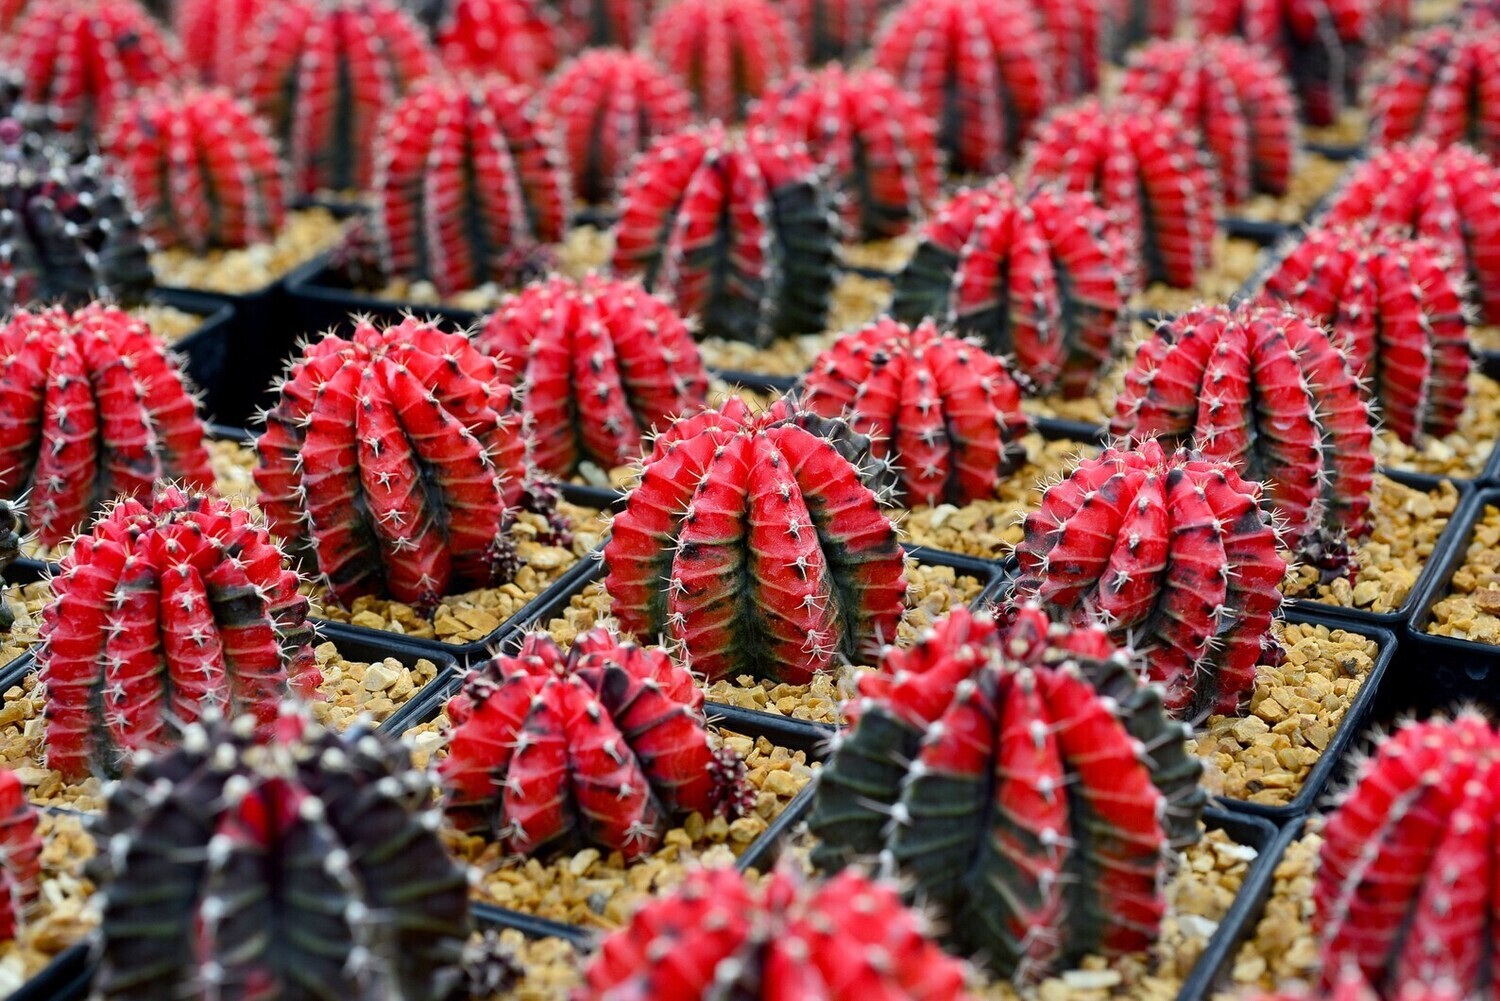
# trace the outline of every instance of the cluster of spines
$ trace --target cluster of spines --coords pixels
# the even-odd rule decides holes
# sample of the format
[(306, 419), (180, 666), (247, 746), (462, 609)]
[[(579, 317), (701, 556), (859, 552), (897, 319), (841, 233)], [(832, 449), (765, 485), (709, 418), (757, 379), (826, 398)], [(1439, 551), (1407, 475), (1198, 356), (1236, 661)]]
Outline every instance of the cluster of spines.
[(693, 669), (713, 678), (749, 673), (799, 683), (842, 660), (865, 663), (893, 638), (905, 608), (904, 556), (895, 529), (865, 477), (877, 482), (889, 474), (872, 456), (870, 442), (842, 420), (821, 417), (786, 399), (757, 415), (735, 397), (720, 408), (684, 417), (657, 438), (603, 552), (613, 612), (623, 629), (641, 637), (665, 636), (683, 645)]
[(701, 117), (731, 123), (742, 119), (751, 101), (781, 80), (800, 60), (789, 24), (779, 7), (768, 0), (679, 0), (662, 8), (649, 28), (650, 51), (682, 80), (694, 97)]
[(40, 893), (42, 840), (39, 830), (40, 813), (27, 800), (24, 786), (16, 773), (7, 769), (0, 769), (0, 943), (14, 940), (26, 922), (29, 910)]
[(1392, 53), (1370, 97), (1373, 142), (1388, 145), (1420, 137), (1433, 140), (1441, 146), (1467, 142), (1488, 155), (1500, 154), (1500, 24), (1478, 20), (1453, 26), (1442, 24), (1420, 34)]
[(1039, 185), (1024, 194), (1003, 176), (984, 187), (962, 190), (938, 207), (922, 229), (915, 253), (897, 279), (891, 313), (910, 324), (927, 317), (980, 340), (991, 351), (1009, 356), (1034, 391), (1076, 397), (1089, 393), (1118, 351), (1126, 330), (1130, 276), (1140, 270), (1118, 227), (1090, 193), (1068, 191), (1057, 185)]
[(1038, 607), (1014, 608), (1003, 622), (960, 608), (938, 622), (908, 650), (888, 650), (879, 670), (859, 677), (859, 697), (845, 707), (852, 726), (837, 738), (833, 755), (822, 771), (808, 825), (819, 840), (812, 861), (825, 869), (876, 855), (894, 864), (913, 896), (939, 909), (950, 946), (1021, 982), (1035, 981), (1089, 955), (1116, 955), (1148, 947), (1167, 909), (1161, 889), (1171, 851), (1196, 841), (1205, 795), (1199, 784), (1202, 765), (1187, 752), (1188, 729), (1164, 714), (1160, 689), (1141, 685), (1127, 657), (1116, 651), (1101, 626), (1055, 626)]
[(674, 663), (665, 649), (628, 644), (604, 628), (582, 634), (567, 652), (544, 633), (529, 634), (515, 655), (501, 654), (471, 671), (445, 709), (452, 728), (449, 753), (441, 765), (447, 815), (457, 830), (497, 837), (510, 852), (526, 855), (593, 845), (636, 861), (658, 850), (668, 829), (688, 816), (737, 818), (752, 802), (743, 763), (733, 751), (718, 743), (704, 716), (704, 695), (690, 672)]

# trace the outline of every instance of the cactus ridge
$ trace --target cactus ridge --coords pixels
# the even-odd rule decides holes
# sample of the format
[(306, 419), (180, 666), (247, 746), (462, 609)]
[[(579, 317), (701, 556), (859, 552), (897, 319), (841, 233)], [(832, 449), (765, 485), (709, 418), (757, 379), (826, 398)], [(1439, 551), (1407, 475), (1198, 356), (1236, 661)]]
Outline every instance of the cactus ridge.
[(1372, 136), (1376, 145), (1390, 145), (1419, 137), (1431, 139), (1442, 148), (1464, 142), (1491, 157), (1500, 155), (1500, 25), (1477, 18), (1457, 26), (1441, 25), (1418, 34), (1389, 56), (1381, 78), (1370, 94)]

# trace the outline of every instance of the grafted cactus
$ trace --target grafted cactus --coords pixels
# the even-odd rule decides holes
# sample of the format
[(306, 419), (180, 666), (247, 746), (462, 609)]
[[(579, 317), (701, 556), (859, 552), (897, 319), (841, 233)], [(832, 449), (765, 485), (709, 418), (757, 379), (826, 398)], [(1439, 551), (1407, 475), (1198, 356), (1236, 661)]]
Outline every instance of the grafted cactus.
[(907, 651), (888, 650), (879, 670), (859, 677), (859, 697), (845, 708), (852, 726), (836, 740), (833, 756), (822, 771), (808, 825), (819, 840), (812, 859), (820, 867), (839, 867), (876, 852), (895, 863), (916, 898), (938, 909), (950, 948), (978, 956), (996, 972), (1025, 983), (1068, 967), (1086, 955), (1111, 955), (1143, 949), (1155, 938), (1167, 907), (1162, 890), (1171, 850), (1196, 842), (1205, 795), (1199, 784), (1202, 765), (1186, 751), (1187, 728), (1164, 714), (1159, 689), (1141, 686), (1125, 657), (1116, 652), (1101, 626), (1055, 627), (1039, 609), (1027, 605), (1003, 622), (955, 609)]
[(841, 658), (865, 663), (894, 638), (905, 607), (904, 559), (895, 528), (860, 475), (883, 476), (882, 467), (871, 458), (869, 441), (840, 420), (820, 417), (785, 399), (757, 416), (735, 397), (719, 408), (681, 419), (657, 439), (603, 552), (608, 571), (605, 585), (621, 628), (643, 638), (664, 635), (683, 645), (693, 669), (713, 678), (747, 673), (801, 683)]
[(659, 11), (648, 33), (650, 50), (661, 62), (680, 77), (694, 97), (701, 116), (731, 122), (741, 120), (750, 102), (776, 83), (799, 61), (790, 27), (779, 7), (766, 0), (677, 0)]

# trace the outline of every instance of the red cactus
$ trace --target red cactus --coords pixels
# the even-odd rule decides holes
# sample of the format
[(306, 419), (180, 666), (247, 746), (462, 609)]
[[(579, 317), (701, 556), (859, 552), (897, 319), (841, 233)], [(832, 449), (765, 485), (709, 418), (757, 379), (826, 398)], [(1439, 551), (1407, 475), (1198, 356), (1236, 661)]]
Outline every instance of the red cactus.
[(1253, 193), (1283, 194), (1288, 190), (1297, 138), (1296, 108), (1290, 88), (1278, 64), (1263, 51), (1231, 38), (1157, 41), (1133, 53), (1122, 83), (1123, 95), (1174, 110), (1206, 140), (1213, 155), (1220, 191), (1229, 206), (1245, 201)]
[(291, 367), (257, 444), (260, 462), (255, 472), (262, 507), (280, 538), (308, 544), (334, 598), (345, 605), (360, 595), (375, 594), (430, 608), (445, 594), (501, 581), (511, 564), (506, 521), (526, 485), (526, 453), (506, 372), (464, 338), (410, 318), (383, 330), (361, 321), (348, 339), (330, 335), (308, 346)]
[(1173, 111), (1129, 103), (1105, 106), (1092, 98), (1052, 114), (1042, 122), (1030, 150), (1030, 174), (1033, 181), (1057, 181), (1074, 191), (1094, 193), (1102, 206), (1116, 218), (1137, 259), (1143, 262), (1144, 279), (1185, 288), (1192, 287), (1213, 258), (1218, 196), (1210, 162), (1196, 133)]
[(758, 130), (734, 139), (717, 122), (705, 128), (687, 130), (659, 139), (641, 159), (624, 187), (620, 218), (616, 226), (613, 268), (619, 274), (639, 274), (647, 287), (671, 298), (684, 315), (699, 317), (701, 334), (766, 345), (773, 337), (822, 331), (828, 312), (836, 262), (836, 230), (822, 176), (804, 147), (784, 144)]
[(603, 553), (609, 573), (605, 583), (621, 628), (645, 638), (664, 634), (684, 645), (694, 669), (712, 678), (748, 673), (800, 682), (842, 657), (865, 662), (894, 637), (905, 606), (904, 561), (894, 527), (861, 477), (862, 468), (878, 475), (868, 441), (840, 420), (822, 418), (784, 400), (757, 416), (735, 397), (719, 408), (682, 419), (658, 437)]
[(187, 66), (202, 84), (235, 88), (242, 83), (247, 72), (247, 42), (258, 19), (269, 9), (277, 5), (268, 0), (175, 0), (173, 7), (173, 26), (182, 46)]
[(36, 662), (46, 690), (46, 761), (69, 781), (118, 768), (120, 755), (165, 744), (179, 727), (212, 710), (252, 716), (263, 726), (271, 725), (288, 690), (310, 698), (322, 680), (312, 652), (308, 599), (299, 593), (297, 573), (284, 567), (283, 553), (266, 528), (245, 511), (219, 499), (170, 487), (162, 489), (148, 504), (132, 498), (120, 502), (65, 556), (53, 581), (54, 600), (45, 610)]
[(247, 57), (248, 95), (287, 151), (298, 193), (369, 189), (373, 176), (372, 145), (381, 131), (381, 117), (413, 83), (434, 70), (434, 59), (419, 25), (403, 10), (387, 0), (291, 0), (273, 5), (255, 25), (252, 50)]
[(435, 26), (435, 35), (444, 65), (452, 72), (499, 73), (516, 83), (531, 86), (539, 85), (559, 62), (560, 50), (557, 24), (552, 12), (536, 0), (444, 0), (442, 13)]
[(741, 120), (751, 100), (779, 81), (799, 61), (789, 25), (778, 8), (766, 0), (678, 0), (662, 9), (650, 26), (649, 45), (655, 56), (684, 81), (703, 117), (720, 119), (727, 123)]
[(1003, 175), (986, 187), (962, 190), (939, 208), (923, 229), (915, 254), (897, 279), (892, 314), (911, 324), (927, 316), (981, 340), (993, 352), (1013, 356), (1017, 368), (1038, 392), (1060, 390), (1070, 398), (1089, 394), (1120, 346), (1128, 325), (1129, 276), (1138, 270), (1121, 233), (1091, 195), (1043, 185), (1023, 196)]
[(630, 282), (611, 281), (591, 275), (579, 283), (558, 277), (531, 286), (504, 301), (475, 336), (474, 343), (516, 376), (533, 440), (533, 458), (539, 470), (559, 476), (571, 474), (580, 461), (591, 461), (608, 470), (639, 458), (645, 436), (658, 424), (665, 426), (678, 416), (705, 404), (709, 379), (689, 329), (670, 306)]
[(743, 763), (731, 749), (718, 746), (705, 721), (703, 695), (690, 672), (676, 665), (662, 648), (629, 645), (603, 628), (580, 635), (568, 653), (545, 634), (528, 634), (517, 655), (501, 655), (470, 671), (461, 689), (446, 705), (452, 729), (449, 755), (441, 765), (447, 815), (460, 831), (498, 836), (510, 852), (529, 855), (560, 847), (594, 845), (634, 860), (655, 852), (672, 823), (691, 813), (736, 817), (749, 805)]
[(877, 240), (897, 236), (906, 231), (937, 200), (941, 192), (942, 172), (934, 122), (888, 74), (875, 69), (847, 72), (835, 62), (815, 74), (801, 72), (754, 106), (749, 117), (750, 127), (763, 127), (788, 142), (805, 144), (814, 158), (831, 170), (839, 188), (846, 231), (859, 240)]
[(568, 51), (576, 51), (592, 46), (631, 49), (644, 40), (644, 28), (649, 25), (659, 0), (551, 0), (550, 4), (559, 20), (561, 32)]
[(809, 63), (852, 63), (862, 55), (872, 42), (884, 11), (891, 5), (890, 0), (781, 0), (781, 6), (787, 13)]
[(1458, 263), (1485, 323), (1500, 324), (1500, 195), (1500, 172), (1490, 160), (1462, 145), (1441, 149), (1428, 140), (1392, 146), (1356, 167), (1333, 197), (1322, 220), (1324, 225), (1365, 224), (1394, 227), (1408, 236), (1428, 238)]
[(554, 138), (530, 110), (531, 92), (496, 78), (465, 83), (431, 80), (416, 85), (386, 119), (375, 147), (376, 173), (374, 188), (378, 247), (386, 273), (431, 281), (441, 295), (449, 295), (493, 281), (508, 282), (507, 260), (562, 237), (568, 200), (566, 179)]
[(1490, 156), (1500, 155), (1500, 24), (1477, 19), (1457, 26), (1437, 26), (1416, 36), (1392, 54), (1371, 97), (1371, 137), (1376, 144), (1388, 145), (1419, 137), (1434, 140), (1441, 148), (1465, 141)]
[(175, 94), (160, 91), (140, 98), (123, 107), (102, 141), (104, 152), (115, 160), (145, 218), (147, 232), (162, 246), (183, 246), (199, 253), (215, 247), (234, 248), (271, 241), (285, 220), (287, 195), (283, 163), (265, 125), (246, 105), (223, 90), (190, 88)]
[(95, 139), (120, 107), (138, 91), (177, 78), (182, 59), (175, 43), (135, 0), (33, 0), (0, 49), (6, 61), (18, 71), (23, 99), (53, 108), (53, 119), (59, 129)]
[(1489, 722), (1470, 711), (1454, 719), (1407, 723), (1380, 743), (1349, 794), (1326, 821), (1313, 897), (1317, 933), (1326, 975), (1353, 965), (1387, 998), (1400, 998), (1405, 987), (1452, 982), (1462, 997), (1481, 997), (1494, 979), (1493, 941), (1497, 890), (1492, 876), (1496, 837), (1496, 797), (1500, 795), (1500, 738)]
[(1019, 0), (908, 0), (886, 20), (875, 48), (875, 64), (898, 78), (939, 126), (939, 143), (948, 155), (949, 169), (955, 173), (989, 175), (1003, 170), (1053, 99), (1053, 71), (1047, 58), (1051, 47), (1031, 9)]
[(16, 774), (9, 770), (0, 769), (0, 942), (13, 940), (23, 924), (27, 909), (36, 898), (40, 889), (42, 841), (38, 831), (39, 813), (26, 799), (24, 787)]
[(877, 855), (894, 863), (916, 897), (939, 910), (951, 948), (981, 955), (992, 970), (1025, 983), (1065, 968), (1087, 955), (1114, 955), (1146, 948), (1155, 937), (1167, 906), (1162, 890), (1170, 850), (1196, 842), (1205, 795), (1198, 782), (1203, 766), (1187, 752), (1188, 728), (1165, 717), (1159, 689), (1144, 687), (1100, 626), (1056, 627), (1037, 606), (1022, 606), (1003, 624), (960, 608), (943, 618), (910, 651), (889, 650), (878, 670), (859, 677), (860, 697), (847, 707), (853, 718), (822, 773), (808, 824), (819, 839), (812, 861), (826, 868)]
[(1380, 229), (1335, 227), (1311, 230), (1290, 250), (1267, 279), (1263, 291), (1266, 299), (1283, 301), (1332, 328), (1343, 341), (1354, 370), (1379, 402), (1384, 423), (1403, 441), (1415, 445), (1429, 435), (1441, 438), (1455, 431), (1467, 403), (1470, 357), (1468, 333), (1458, 285), (1450, 272), (1451, 264), (1434, 245)]
[(1112, 448), (1080, 464), (1067, 478), (1045, 491), (1039, 508), (1026, 516), (1024, 541), (1016, 548), (1021, 570), (1017, 593), (1040, 600), (1068, 621), (1081, 625), (1102, 614), (1122, 641), (1131, 640), (1143, 651), (1150, 679), (1165, 685), (1167, 710), (1179, 717), (1197, 721), (1211, 713), (1235, 714), (1249, 701), (1257, 665), (1275, 661), (1281, 653), (1269, 630), (1282, 602), (1279, 586), (1288, 567), (1278, 552), (1278, 539), (1261, 507), (1261, 487), (1243, 480), (1230, 463), (1185, 450), (1169, 453), (1154, 439), (1130, 449)]
[(1229, 462), (1244, 475), (1264, 478), (1269, 501), (1287, 524), (1286, 543), (1296, 555), (1335, 576), (1354, 572), (1348, 540), (1361, 538), (1371, 530), (1370, 499), (1374, 470), (1372, 421), (1351, 364), (1315, 321), (1283, 307), (1251, 307), (1236, 311), (1223, 307), (1199, 307), (1158, 328), (1155, 337), (1142, 345), (1117, 401), (1112, 431), (1139, 437), (1160, 435), (1179, 445), (1192, 440), (1208, 459)]
[(644, 906), (625, 928), (605, 939), (585, 972), (585, 986), (574, 992), (573, 1001), (624, 1001), (636, 997), (665, 1001), (706, 1001), (725, 992), (743, 999), (819, 999), (823, 1001), (964, 1001), (965, 969), (926, 938), (926, 922), (904, 906), (895, 890), (850, 870), (809, 888), (789, 871), (779, 871), (758, 887), (731, 868), (694, 870), (678, 888)]
[(941, 332), (929, 321), (914, 329), (884, 317), (861, 330), (842, 337), (814, 361), (803, 381), (801, 399), (808, 410), (829, 417), (846, 417), (856, 432), (871, 436), (874, 457), (898, 467), (897, 483), (908, 504), (966, 503), (994, 496), (997, 486), (1026, 458), (1021, 438), (1031, 426), (1020, 406), (1021, 390), (1003, 362), (977, 346)]
[(1110, 6), (1113, 0), (1038, 0), (1034, 7), (1051, 47), (1049, 62), (1053, 71), (1057, 98), (1069, 100), (1098, 90), (1100, 82), (1100, 67), (1106, 56), (1106, 42), (1111, 36)]
[(560, 134), (575, 194), (589, 204), (601, 204), (613, 200), (633, 161), (657, 137), (686, 127), (692, 119), (691, 98), (676, 79), (648, 57), (611, 49), (589, 50), (564, 66), (549, 83), (540, 103)]
[(16, 497), (29, 490), (32, 527), (46, 546), (62, 543), (108, 501), (148, 489), (160, 478), (182, 478), (197, 486), (211, 487), (214, 479), (203, 440), (205, 431), (182, 375), (150, 327), (119, 309), (95, 304), (73, 313), (58, 307), (39, 312), (17, 311), (0, 329), (0, 496)]

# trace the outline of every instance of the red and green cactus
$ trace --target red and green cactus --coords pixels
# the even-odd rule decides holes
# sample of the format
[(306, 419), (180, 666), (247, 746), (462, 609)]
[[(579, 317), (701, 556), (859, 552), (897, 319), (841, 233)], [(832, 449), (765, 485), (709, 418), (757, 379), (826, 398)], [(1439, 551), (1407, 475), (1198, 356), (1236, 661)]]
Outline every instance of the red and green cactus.
[(160, 478), (179, 478), (197, 486), (212, 487), (214, 479), (204, 441), (205, 430), (180, 370), (147, 324), (114, 307), (94, 304), (74, 312), (56, 307), (38, 312), (18, 311), (0, 328), (0, 496), (15, 498), (27, 493), (31, 527), (44, 545), (55, 546), (70, 537), (111, 499), (148, 490)]
[(460, 995), (468, 930), (467, 874), (443, 851), (429, 776), (411, 766), (409, 754), (396, 739), (359, 727), (343, 733), (325, 729), (304, 715), (284, 715), (270, 740), (258, 742), (243, 721), (190, 724), (180, 747), (145, 758), (109, 793), (100, 826), (100, 891), (102, 913), (95, 992), (109, 999), (202, 998), (225, 996), (308, 997), (398, 997), (415, 1001), (443, 1001)]
[(1371, 495), (1374, 473), (1372, 415), (1350, 358), (1313, 319), (1283, 306), (1251, 306), (1236, 310), (1225, 307), (1198, 307), (1157, 328), (1155, 336), (1142, 344), (1117, 400), (1112, 432), (1136, 437), (1159, 436), (1173, 445), (1193, 444), (1207, 459), (1228, 462), (1243, 475), (1264, 480), (1268, 503), (1287, 524), (1283, 539), (1296, 558), (1319, 567), (1326, 579), (1355, 573), (1352, 544), (1372, 531)]
[(1174, 111), (1128, 101), (1107, 105), (1091, 98), (1055, 112), (1038, 126), (1035, 140), (1028, 149), (1032, 182), (1056, 182), (1075, 192), (1091, 192), (1116, 220), (1141, 267), (1141, 279), (1191, 289), (1214, 259), (1216, 222), (1220, 201), (1211, 161), (1195, 131)]
[(1174, 110), (1204, 138), (1213, 157), (1220, 192), (1226, 204), (1232, 206), (1248, 200), (1252, 194), (1284, 195), (1289, 188), (1298, 134), (1296, 109), (1292, 92), (1279, 64), (1263, 50), (1231, 38), (1155, 41), (1132, 54), (1122, 82), (1122, 95)]
[(253, 25), (252, 47), (245, 59), (248, 82), (247, 93), (282, 145), (291, 166), (296, 191), (304, 195), (369, 189), (374, 176), (373, 145), (382, 132), (382, 116), (419, 80), (435, 69), (437, 64), (419, 25), (400, 6), (386, 0), (290, 0), (272, 5)]
[(646, 150), (654, 139), (686, 127), (692, 120), (691, 97), (676, 78), (647, 56), (611, 49), (588, 50), (564, 66), (549, 83), (539, 102), (559, 135), (575, 194), (589, 205), (611, 203), (636, 157)]
[(1051, 46), (1032, 10), (1020, 0), (908, 0), (885, 21), (874, 53), (874, 64), (892, 74), (917, 100), (938, 125), (939, 144), (947, 155), (949, 170), (957, 174), (989, 175), (1004, 170), (1054, 98), (1054, 80), (1049, 58)]
[(1379, 743), (1351, 790), (1326, 820), (1313, 891), (1314, 925), (1326, 977), (1356, 967), (1383, 998), (1402, 999), (1407, 988), (1451, 983), (1457, 997), (1481, 997), (1495, 980), (1493, 944), (1497, 891), (1493, 878), (1500, 775), (1500, 739), (1491, 723), (1472, 711), (1453, 718), (1406, 723)]
[(1071, 398), (1089, 394), (1118, 351), (1128, 327), (1130, 276), (1140, 270), (1124, 235), (1091, 195), (1044, 184), (1024, 195), (1003, 175), (985, 187), (961, 190), (938, 208), (922, 229), (914, 256), (896, 279), (892, 315), (911, 324), (927, 317), (981, 341), (990, 351), (1012, 357), (1018, 370), (1038, 393), (1058, 391)]
[(559, 62), (562, 54), (557, 19), (546, 0), (439, 0), (432, 14), (433, 33), (444, 65), (450, 72), (483, 75), (492, 73), (501, 75), (515, 83), (533, 87), (542, 83)]
[(147, 232), (160, 246), (181, 247), (200, 253), (213, 248), (237, 248), (272, 241), (286, 217), (288, 192), (285, 165), (264, 121), (226, 90), (190, 87), (175, 93), (162, 90), (141, 97), (123, 107), (102, 140), (103, 151), (116, 162), (145, 220)]
[(800, 60), (790, 27), (780, 8), (767, 0), (677, 0), (659, 11), (649, 29), (649, 51), (680, 78), (694, 97), (700, 116), (730, 123), (742, 120), (750, 102), (782, 79)]
[(662, 1001), (702, 1001), (726, 995), (739, 999), (819, 999), (823, 1001), (965, 1001), (966, 968), (929, 941), (926, 919), (904, 905), (896, 889), (851, 870), (809, 886), (789, 870), (776, 872), (756, 886), (732, 868), (692, 871), (679, 887), (645, 905), (626, 927), (606, 938), (584, 973), (584, 985), (572, 995), (573, 1001), (625, 1001), (639, 997)]
[(235, 88), (243, 83), (247, 72), (248, 44), (258, 20), (269, 9), (281, 6), (270, 0), (174, 0), (172, 22), (177, 36), (180, 40), (188, 69), (205, 85)]
[(1366, 227), (1331, 227), (1312, 229), (1290, 248), (1266, 280), (1261, 293), (1266, 300), (1283, 302), (1325, 324), (1344, 345), (1354, 371), (1379, 406), (1383, 425), (1408, 444), (1419, 444), (1429, 437), (1443, 438), (1456, 430), (1467, 405), (1470, 364), (1469, 338), (1459, 282), (1451, 272), (1452, 264), (1437, 247), (1426, 241)]
[(853, 64), (870, 48), (884, 13), (892, 6), (891, 0), (779, 0), (794, 28), (807, 62), (814, 65), (829, 64)]
[(281, 548), (263, 525), (247, 511), (205, 494), (162, 486), (153, 499), (124, 499), (73, 545), (52, 581), (54, 600), (44, 611), (37, 665), (46, 692), (46, 764), (68, 780), (118, 771), (125, 755), (174, 743), (183, 727), (210, 711), (246, 716), (263, 730), (274, 722), (279, 705), (289, 692), (312, 697), (321, 679), (312, 649), (308, 599), (298, 592), (298, 575), (286, 566)]
[(164, 83), (174, 83), (181, 70), (181, 56), (175, 42), (136, 0), (31, 0), (23, 15), (0, 45), (0, 55), (22, 75), (24, 99), (53, 109), (56, 125), (62, 131), (80, 133), (87, 141), (96, 139), (120, 108), (138, 92)]
[(907, 231), (940, 197), (943, 175), (934, 122), (888, 73), (874, 69), (847, 71), (836, 62), (815, 73), (799, 72), (755, 105), (749, 117), (750, 128), (762, 127), (788, 142), (804, 144), (815, 159), (830, 170), (838, 188), (845, 230), (852, 239), (864, 241), (893, 238)]
[(1281, 651), (1270, 630), (1283, 602), (1279, 588), (1287, 569), (1275, 530), (1263, 510), (1260, 484), (1245, 481), (1229, 462), (1182, 449), (1172, 453), (1152, 439), (1130, 448), (1117, 446), (1079, 464), (1066, 478), (1046, 490), (1038, 508), (1025, 517), (1023, 539), (1016, 552), (1020, 565), (1017, 594), (1039, 601), (1061, 620), (1082, 626), (1101, 616), (1121, 643), (1132, 642), (1142, 653), (1149, 678), (1165, 687), (1165, 707), (1176, 717), (1196, 722), (1211, 713), (1236, 714), (1249, 702), (1258, 665), (1278, 662)]
[(650, 432), (707, 403), (708, 375), (687, 325), (670, 306), (632, 282), (614, 281), (591, 275), (579, 282), (558, 277), (530, 286), (504, 301), (474, 336), (474, 343), (514, 376), (527, 420), (535, 466), (543, 472), (564, 478), (587, 460), (606, 470), (636, 461)]
[(1384, 146), (1419, 138), (1431, 139), (1442, 147), (1465, 142), (1492, 157), (1500, 153), (1500, 24), (1478, 20), (1453, 26), (1437, 26), (1417, 35), (1391, 55), (1371, 93), (1371, 138), (1376, 144)]
[(996, 489), (1027, 457), (1022, 438), (1031, 426), (1021, 407), (1021, 390), (1005, 363), (973, 343), (942, 333), (928, 320), (915, 329), (883, 317), (863, 329), (845, 335), (816, 358), (802, 382), (799, 398), (806, 409), (830, 418), (846, 418), (856, 433), (870, 436), (875, 459), (891, 464), (896, 490), (908, 505), (964, 504), (995, 496)]
[(818, 842), (811, 857), (818, 867), (839, 867), (876, 854), (893, 862), (914, 897), (939, 910), (949, 947), (979, 957), (997, 973), (1025, 983), (1062, 970), (1087, 955), (1115, 955), (1146, 948), (1155, 937), (1167, 907), (1162, 889), (1171, 851), (1198, 840), (1205, 794), (1198, 783), (1203, 766), (1187, 752), (1188, 728), (1164, 714), (1160, 689), (1142, 684), (1100, 625), (1057, 626), (1036, 606), (1021, 606), (1002, 622), (958, 608), (936, 624), (909, 650), (888, 650), (878, 670), (859, 677), (859, 697), (846, 706), (852, 727), (836, 739), (832, 758), (823, 768), (808, 823)]
[(361, 321), (347, 338), (330, 335), (308, 345), (292, 363), (257, 443), (259, 502), (277, 535), (312, 557), (333, 598), (345, 606), (361, 595), (380, 595), (429, 609), (445, 595), (508, 581), (515, 570), (514, 542), (508, 528), (528, 486), (529, 464), (520, 415), (514, 412), (510, 375), (463, 336), (410, 318), (384, 329)]
[(658, 647), (638, 647), (601, 628), (580, 635), (568, 652), (544, 633), (528, 634), (516, 655), (501, 654), (471, 671), (445, 708), (452, 728), (448, 755), (440, 765), (447, 818), (460, 831), (500, 839), (507, 851), (524, 856), (594, 846), (633, 861), (655, 853), (667, 831), (689, 815), (735, 819), (754, 803), (742, 760), (707, 728), (703, 694), (691, 673)]
[(569, 189), (556, 139), (531, 108), (532, 92), (494, 77), (465, 83), (434, 79), (418, 83), (386, 118), (375, 146), (375, 242), (386, 274), (430, 282), (446, 297), (494, 281), (509, 285), (519, 261), (534, 253), (539, 245), (560, 241), (565, 225)]
[(661, 635), (682, 644), (694, 670), (713, 678), (749, 674), (800, 683), (841, 660), (866, 663), (893, 640), (905, 608), (904, 556), (894, 527), (865, 478), (878, 484), (890, 474), (885, 464), (873, 459), (870, 442), (841, 420), (821, 417), (786, 399), (757, 415), (735, 397), (718, 408), (681, 419), (656, 440), (603, 552), (613, 612), (623, 629), (645, 639)]
[(1428, 239), (1451, 258), (1465, 279), (1470, 300), (1477, 306), (1484, 323), (1500, 324), (1500, 201), (1494, 194), (1500, 187), (1500, 172), (1493, 162), (1466, 146), (1439, 147), (1428, 139), (1390, 146), (1354, 168), (1332, 198), (1320, 222), (1325, 225), (1369, 225), (1392, 228), (1403, 235)]
[(715, 123), (660, 138), (641, 158), (623, 188), (620, 218), (616, 224), (612, 267), (618, 274), (639, 275), (647, 288), (669, 298), (685, 316), (697, 317), (700, 335), (765, 345), (775, 337), (817, 332), (824, 328), (834, 284), (837, 253), (837, 219), (820, 170), (804, 147), (785, 143), (757, 129), (737, 138)]
[(13, 941), (25, 923), (28, 910), (39, 894), (40, 889), (42, 842), (38, 829), (40, 813), (28, 802), (21, 779), (12, 771), (0, 768), (0, 942)]

